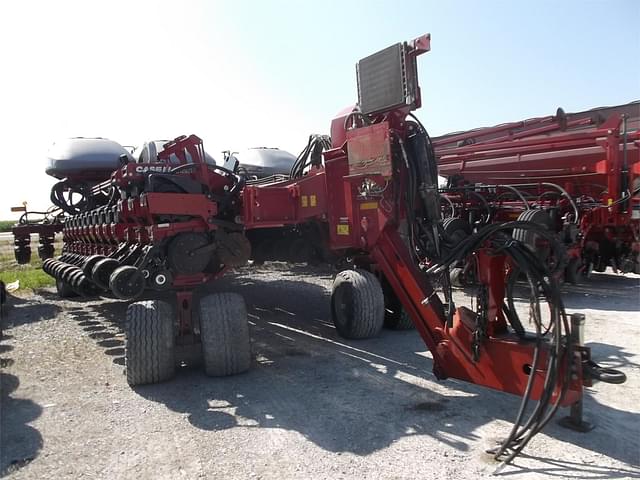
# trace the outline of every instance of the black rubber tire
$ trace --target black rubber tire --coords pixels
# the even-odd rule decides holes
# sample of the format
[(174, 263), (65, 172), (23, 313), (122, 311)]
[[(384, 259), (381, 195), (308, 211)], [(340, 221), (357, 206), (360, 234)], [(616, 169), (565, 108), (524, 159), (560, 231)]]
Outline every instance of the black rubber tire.
[(94, 267), (97, 262), (107, 257), (100, 255), (92, 255), (87, 258), (83, 263), (81, 268), (85, 275), (90, 278)]
[(83, 275), (82, 277), (77, 280), (77, 285), (76, 291), (78, 291), (82, 297), (90, 297), (98, 295), (100, 293), (100, 289), (93, 282)]
[(104, 290), (109, 290), (109, 282), (111, 274), (120, 266), (120, 263), (116, 260), (112, 258), (104, 258), (104, 259), (97, 261), (92, 270), (91, 277), (94, 283)]
[(68, 284), (61, 279), (56, 277), (56, 290), (59, 297), (64, 299), (71, 298), (79, 296), (77, 292)]
[(55, 266), (54, 266), (52, 270), (53, 270), (53, 275), (57, 277), (61, 277), (67, 274), (64, 272), (75, 270), (76, 267), (70, 264), (59, 264)]
[(84, 295), (80, 288), (80, 281), (84, 276), (80, 270), (76, 269), (69, 274), (62, 277), (63, 280), (68, 282), (68, 284), (80, 295)]
[(333, 283), (331, 298), (332, 319), (338, 333), (343, 337), (349, 339), (364, 339), (378, 336), (384, 324), (385, 311), (383, 290), (376, 276), (366, 270), (346, 270), (338, 273)]
[(165, 302), (156, 300), (134, 302), (128, 306), (125, 328), (126, 335), (125, 350), (125, 360), (127, 381), (130, 386), (163, 382), (172, 378), (175, 372), (175, 347), (173, 314), (171, 306)]
[(144, 293), (146, 282), (142, 273), (137, 267), (125, 265), (117, 268), (114, 271), (110, 276), (109, 287), (113, 294), (118, 298), (124, 300), (131, 300), (139, 297)]
[(31, 259), (31, 249), (29, 248), (24, 248), (20, 249), (17, 247), (14, 248), (14, 252), (16, 263), (17, 263), (21, 265), (30, 263)]
[[(551, 219), (547, 212), (543, 210), (536, 210), (533, 209), (522, 212), (516, 221), (528, 222), (532, 222), (545, 229), (551, 231), (553, 227)], [(514, 229), (512, 235), (513, 239), (522, 243), (535, 253), (538, 249), (536, 244), (537, 240), (540, 235), (531, 230), (523, 229)]]
[(81, 255), (77, 254), (75, 254), (71, 257), (73, 258), (67, 263), (69, 263), (75, 266), (80, 266), (84, 260), (85, 257)]
[(201, 339), (205, 372), (208, 376), (227, 376), (241, 373), (247, 371), (251, 364), (251, 346), (247, 313), (244, 299), (237, 293), (217, 293), (207, 295), (201, 299), (199, 307), (200, 311), (200, 321)]
[(386, 314), (384, 322), (384, 327), (389, 329), (398, 331), (411, 330), (415, 328), (415, 326), (411, 318), (407, 312), (401, 307), (399, 312), (395, 312), (392, 314)]

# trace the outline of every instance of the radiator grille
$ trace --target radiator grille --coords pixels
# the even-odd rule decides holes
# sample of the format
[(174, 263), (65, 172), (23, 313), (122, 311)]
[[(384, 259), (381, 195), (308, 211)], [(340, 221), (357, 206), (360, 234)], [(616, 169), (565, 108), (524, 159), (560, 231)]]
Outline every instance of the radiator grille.
[(399, 43), (360, 60), (357, 65), (358, 94), (360, 109), (365, 114), (375, 113), (393, 109), (405, 104), (407, 99), (407, 88), (404, 64), (405, 56), (403, 44)]

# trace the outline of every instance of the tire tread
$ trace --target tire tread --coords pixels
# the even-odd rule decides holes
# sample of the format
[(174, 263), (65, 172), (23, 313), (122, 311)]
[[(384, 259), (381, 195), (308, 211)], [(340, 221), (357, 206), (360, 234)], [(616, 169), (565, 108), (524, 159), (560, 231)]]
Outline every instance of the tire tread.
[(158, 383), (172, 378), (175, 372), (175, 363), (173, 318), (171, 306), (166, 302), (155, 300), (133, 302), (127, 309), (125, 356), (127, 382), (132, 386), (146, 384)]
[[(346, 270), (339, 273), (334, 281), (332, 291), (332, 317), (337, 330), (340, 335), (349, 339), (361, 339), (370, 338), (378, 335), (383, 327), (385, 314), (384, 305), (384, 296), (380, 283), (374, 274), (365, 270)], [(337, 314), (333, 296), (336, 290), (345, 284), (352, 290), (353, 300), (353, 320), (347, 324), (340, 321)]]
[(234, 293), (218, 293), (205, 296), (200, 302), (200, 318), (201, 336), (205, 373), (210, 376), (227, 376), (241, 373), (246, 371), (250, 368), (251, 360), (251, 350), (249, 330), (246, 307), (241, 295)]

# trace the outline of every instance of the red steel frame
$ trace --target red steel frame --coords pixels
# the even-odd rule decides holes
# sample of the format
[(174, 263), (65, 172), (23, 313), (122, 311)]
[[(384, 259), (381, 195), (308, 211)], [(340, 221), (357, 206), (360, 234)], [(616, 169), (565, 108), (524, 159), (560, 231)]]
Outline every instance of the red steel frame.
[[(249, 229), (301, 224), (312, 220), (329, 224), (331, 250), (361, 250), (382, 271), (406, 310), (411, 316), (434, 359), (434, 373), (439, 378), (455, 378), (520, 395), (524, 393), (528, 378), (527, 369), (533, 354), (533, 345), (519, 340), (515, 335), (507, 333), (504, 319), (497, 306), (502, 304), (504, 292), (505, 258), (480, 254), (481, 271), (486, 273), (482, 279), (489, 287), (490, 322), (488, 330), (489, 338), (480, 346), (484, 352), (476, 363), (471, 357), (471, 339), (476, 315), (463, 307), (457, 310), (450, 326), (447, 321), (441, 301), (411, 258), (407, 247), (397, 230), (399, 220), (395, 215), (396, 211), (386, 198), (372, 200), (358, 196), (358, 187), (365, 176), (384, 184), (384, 177), (371, 174), (349, 174), (348, 144), (325, 153), (325, 167), (314, 170), (301, 179), (268, 185), (246, 187), (243, 193), (245, 227)], [(563, 400), (563, 405), (571, 405), (580, 399), (582, 390), (581, 359), (577, 352), (574, 360), (577, 374)], [(383, 136), (388, 136), (391, 131), (402, 132), (404, 122), (395, 116)], [(544, 378), (544, 371), (534, 372), (533, 398), (538, 393)]]
[(640, 102), (567, 115), (561, 112), (557, 115), (446, 135), (434, 139), (440, 174), (446, 176), (460, 175), (464, 181), (470, 183), (515, 185), (525, 182), (551, 182), (559, 185), (575, 198), (593, 197), (599, 202), (599, 206), (580, 207), (581, 250), (595, 248), (603, 237), (622, 242), (633, 252), (640, 253), (640, 196), (628, 197), (629, 192), (640, 187)]
[[(178, 193), (144, 192), (139, 195), (117, 200), (112, 208), (111, 222), (98, 218), (98, 210), (67, 217), (64, 223), (27, 225), (19, 225), (13, 228), (16, 243), (28, 242), (30, 234), (37, 233), (43, 236), (63, 232), (64, 254), (75, 254), (87, 258), (93, 255), (112, 256), (120, 252), (127, 252), (127, 247), (139, 247), (152, 244), (158, 245), (163, 241), (183, 232), (209, 232), (218, 229), (215, 218), (218, 213), (218, 204), (211, 196), (204, 193)], [(194, 135), (180, 137), (166, 144), (156, 163), (127, 163), (113, 173), (110, 180), (100, 183), (93, 188), (94, 193), (111, 185), (125, 190), (137, 184), (144, 184), (146, 172), (165, 173), (178, 166), (187, 167), (188, 171), (182, 175), (206, 186), (213, 192), (218, 192), (231, 185), (229, 180), (210, 169), (206, 163), (201, 139)], [(171, 287), (176, 291), (179, 332), (178, 344), (194, 343), (193, 332), (192, 303), (193, 289), (224, 274), (228, 268), (224, 267), (214, 273), (179, 274), (174, 276)], [(177, 222), (157, 223), (158, 216), (184, 216), (190, 219)]]
[[(592, 118), (581, 118), (563, 125), (584, 127), (576, 130), (561, 130), (563, 124), (558, 121), (544, 127), (533, 128), (510, 135), (482, 140), (498, 130), (510, 129), (525, 122), (435, 138), (434, 144), (441, 174), (447, 176), (461, 173), (467, 181), (491, 184), (507, 184), (542, 181), (558, 183), (571, 193), (577, 193), (582, 185), (604, 180), (608, 193), (601, 199), (606, 207), (622, 197), (621, 174), (625, 146), (621, 129), (624, 114), (613, 113), (602, 125), (595, 125)], [(640, 149), (640, 110), (637, 118), (632, 118), (626, 129), (637, 129), (627, 134), (626, 149), (628, 165), (628, 185), (632, 185), (640, 173), (639, 153)], [(454, 143), (477, 138), (472, 144), (458, 146)], [(621, 207), (616, 205), (613, 211), (619, 212)]]

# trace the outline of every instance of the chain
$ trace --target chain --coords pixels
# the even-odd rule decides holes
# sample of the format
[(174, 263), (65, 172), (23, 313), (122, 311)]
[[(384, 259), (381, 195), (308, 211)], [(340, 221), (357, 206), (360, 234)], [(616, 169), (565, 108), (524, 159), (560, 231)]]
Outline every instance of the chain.
[(478, 362), (480, 357), (480, 345), (482, 341), (486, 336), (488, 304), (488, 295), (486, 286), (482, 284), (478, 286), (476, 318), (476, 327), (472, 335), (472, 342), (471, 346), (472, 354), (472, 358), (474, 362)]

